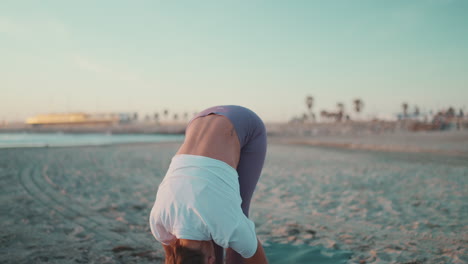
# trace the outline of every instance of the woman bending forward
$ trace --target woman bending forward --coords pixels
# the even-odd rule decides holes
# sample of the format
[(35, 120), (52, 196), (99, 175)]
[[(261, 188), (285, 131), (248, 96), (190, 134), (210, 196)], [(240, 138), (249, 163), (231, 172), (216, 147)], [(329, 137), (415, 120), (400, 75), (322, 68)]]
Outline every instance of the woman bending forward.
[(211, 107), (201, 112), (192, 119), (187, 127), (185, 141), (172, 159), (170, 166), (158, 189), (155, 202), (150, 217), (150, 227), (155, 238), (163, 244), (166, 256), (166, 264), (184, 263), (223, 264), (224, 250), (226, 248), (226, 264), (263, 264), (267, 262), (263, 248), (256, 235), (254, 223), (248, 219), (250, 202), (264, 163), (267, 143), (265, 127), (261, 119), (252, 111), (244, 107), (230, 105)]

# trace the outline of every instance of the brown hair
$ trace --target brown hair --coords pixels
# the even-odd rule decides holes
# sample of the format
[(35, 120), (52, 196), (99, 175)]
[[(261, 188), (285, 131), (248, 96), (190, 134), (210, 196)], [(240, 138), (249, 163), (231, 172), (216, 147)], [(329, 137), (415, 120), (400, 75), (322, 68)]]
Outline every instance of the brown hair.
[(173, 250), (172, 253), (174, 254), (166, 255), (166, 260), (165, 264), (205, 264), (205, 260), (204, 262), (205, 257), (204, 253), (200, 250), (194, 249), (192, 249), (178, 245), (176, 245)]

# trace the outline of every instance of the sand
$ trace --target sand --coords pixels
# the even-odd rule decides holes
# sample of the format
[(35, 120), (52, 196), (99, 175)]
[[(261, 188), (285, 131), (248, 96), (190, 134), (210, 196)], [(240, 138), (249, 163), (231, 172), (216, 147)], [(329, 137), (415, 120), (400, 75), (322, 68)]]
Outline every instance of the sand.
[[(266, 163), (251, 206), (251, 215), (271, 263), (467, 263), (468, 220), (468, 164), (464, 155), (432, 153), (391, 152), (322, 147), (271, 141), (268, 151)], [(162, 247), (151, 236), (147, 221), (157, 188), (179, 143), (153, 143), (149, 144), (48, 148), (0, 149), (0, 198), (1, 202), (0, 263), (163, 263)]]

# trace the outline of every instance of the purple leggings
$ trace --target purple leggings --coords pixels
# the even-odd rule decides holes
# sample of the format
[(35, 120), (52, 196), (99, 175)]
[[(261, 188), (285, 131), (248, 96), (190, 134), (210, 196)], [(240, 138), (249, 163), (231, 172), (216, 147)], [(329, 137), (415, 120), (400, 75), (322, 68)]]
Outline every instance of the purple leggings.
[[(240, 157), (237, 169), (240, 188), (240, 195), (242, 199), (241, 206), (244, 214), (248, 217), (251, 199), (257, 183), (259, 179), (264, 162), (266, 153), (267, 140), (265, 126), (261, 119), (252, 111), (244, 107), (231, 105), (225, 106), (216, 106), (204, 110), (195, 116), (192, 120), (196, 118), (214, 114), (226, 116), (232, 123), (237, 134), (240, 144)], [(240, 255), (231, 250), (232, 254), (227, 256), (229, 263), (243, 263)], [(215, 244), (215, 250), (217, 262), (223, 259), (223, 249), (219, 246)]]

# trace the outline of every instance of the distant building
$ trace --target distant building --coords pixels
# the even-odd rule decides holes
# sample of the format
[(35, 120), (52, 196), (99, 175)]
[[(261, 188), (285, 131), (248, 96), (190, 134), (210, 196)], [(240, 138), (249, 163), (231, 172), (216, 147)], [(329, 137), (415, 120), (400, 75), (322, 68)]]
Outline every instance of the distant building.
[(68, 125), (101, 124), (105, 124), (109, 125), (119, 123), (120, 120), (118, 115), (112, 114), (97, 114), (75, 113), (62, 113), (58, 114), (50, 114), (38, 115), (27, 119), (25, 123), (31, 125), (35, 126), (46, 125)]

